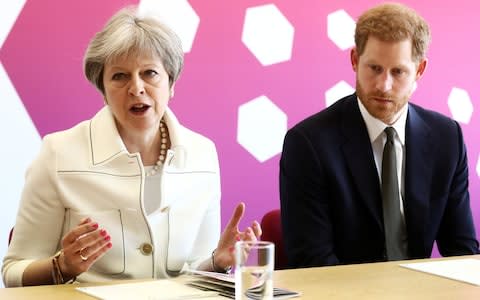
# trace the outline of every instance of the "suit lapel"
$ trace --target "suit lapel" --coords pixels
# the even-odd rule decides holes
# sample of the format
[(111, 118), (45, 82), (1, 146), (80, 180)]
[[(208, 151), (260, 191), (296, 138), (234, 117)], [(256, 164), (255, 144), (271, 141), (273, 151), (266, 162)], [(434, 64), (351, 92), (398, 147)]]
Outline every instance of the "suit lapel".
[(342, 115), (342, 130), (345, 140), (343, 147), (343, 152), (352, 176), (356, 189), (359, 193), (361, 198), (379, 226), (383, 231), (383, 222), (381, 200), (378, 175), (375, 165), (373, 153), (366, 126), (360, 112), (355, 94), (346, 101)]
[[(415, 106), (409, 104), (409, 108), (406, 127), (405, 182), (405, 193), (404, 202), (405, 216), (409, 240), (409, 245), (413, 255), (418, 251), (424, 252), (424, 246), (423, 238), (425, 235), (428, 217), (430, 193), (432, 174), (433, 155), (431, 154), (432, 144), (430, 133), (430, 128), (424, 121), (417, 112)], [(415, 250), (418, 247), (422, 248)]]

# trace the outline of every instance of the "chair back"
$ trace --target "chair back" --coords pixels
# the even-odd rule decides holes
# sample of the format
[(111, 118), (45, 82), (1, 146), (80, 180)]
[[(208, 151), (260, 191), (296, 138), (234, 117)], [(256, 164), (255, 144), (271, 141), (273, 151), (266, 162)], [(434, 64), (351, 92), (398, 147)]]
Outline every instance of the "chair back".
[(262, 234), (261, 239), (265, 241), (269, 241), (275, 243), (275, 270), (287, 269), (287, 260), (285, 252), (281, 227), (281, 217), (279, 208), (266, 213), (263, 217), (261, 221)]

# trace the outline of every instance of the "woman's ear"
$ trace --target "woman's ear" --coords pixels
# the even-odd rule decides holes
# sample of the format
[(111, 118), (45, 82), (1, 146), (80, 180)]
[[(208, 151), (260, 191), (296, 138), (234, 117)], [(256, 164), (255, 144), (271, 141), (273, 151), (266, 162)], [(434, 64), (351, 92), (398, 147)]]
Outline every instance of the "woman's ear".
[(175, 84), (174, 82), (170, 88), (170, 99), (174, 97), (174, 92)]

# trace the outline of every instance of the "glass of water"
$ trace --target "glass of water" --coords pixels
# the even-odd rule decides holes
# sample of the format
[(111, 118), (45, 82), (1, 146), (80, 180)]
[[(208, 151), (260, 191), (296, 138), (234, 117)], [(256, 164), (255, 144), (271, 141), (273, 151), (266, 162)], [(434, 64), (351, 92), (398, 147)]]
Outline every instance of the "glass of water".
[(236, 260), (235, 277), (235, 300), (246, 299), (259, 299), (266, 300), (273, 299), (273, 282), (274, 260), (274, 244), (266, 241), (240, 241), (235, 244), (235, 256)]

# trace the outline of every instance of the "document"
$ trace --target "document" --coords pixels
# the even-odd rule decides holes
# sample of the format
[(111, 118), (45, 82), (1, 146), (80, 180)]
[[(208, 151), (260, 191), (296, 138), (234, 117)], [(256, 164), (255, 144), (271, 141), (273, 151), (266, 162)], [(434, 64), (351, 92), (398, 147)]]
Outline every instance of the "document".
[(216, 292), (212, 291), (203, 291), (171, 280), (163, 279), (165, 280), (160, 280), (132, 283), (85, 287), (76, 287), (77, 290), (99, 299), (112, 300), (129, 300), (133, 299), (144, 300), (176, 300), (199, 299), (225, 299)]
[[(220, 295), (228, 298), (235, 299), (235, 281), (234, 274), (223, 274), (214, 272), (210, 272), (194, 270), (188, 270), (192, 275), (192, 279), (187, 284), (193, 287), (201, 289), (205, 291), (215, 291)], [(277, 300), (298, 297), (301, 295), (300, 293), (282, 288), (274, 287), (273, 290), (273, 298)], [(255, 290), (251, 290), (251, 294), (248, 295), (252, 299), (260, 299), (261, 295)]]
[(480, 286), (480, 259), (465, 259), (443, 260), (426, 262), (418, 263), (400, 264), (400, 266), (407, 268), (432, 274), (447, 278), (456, 280)]

